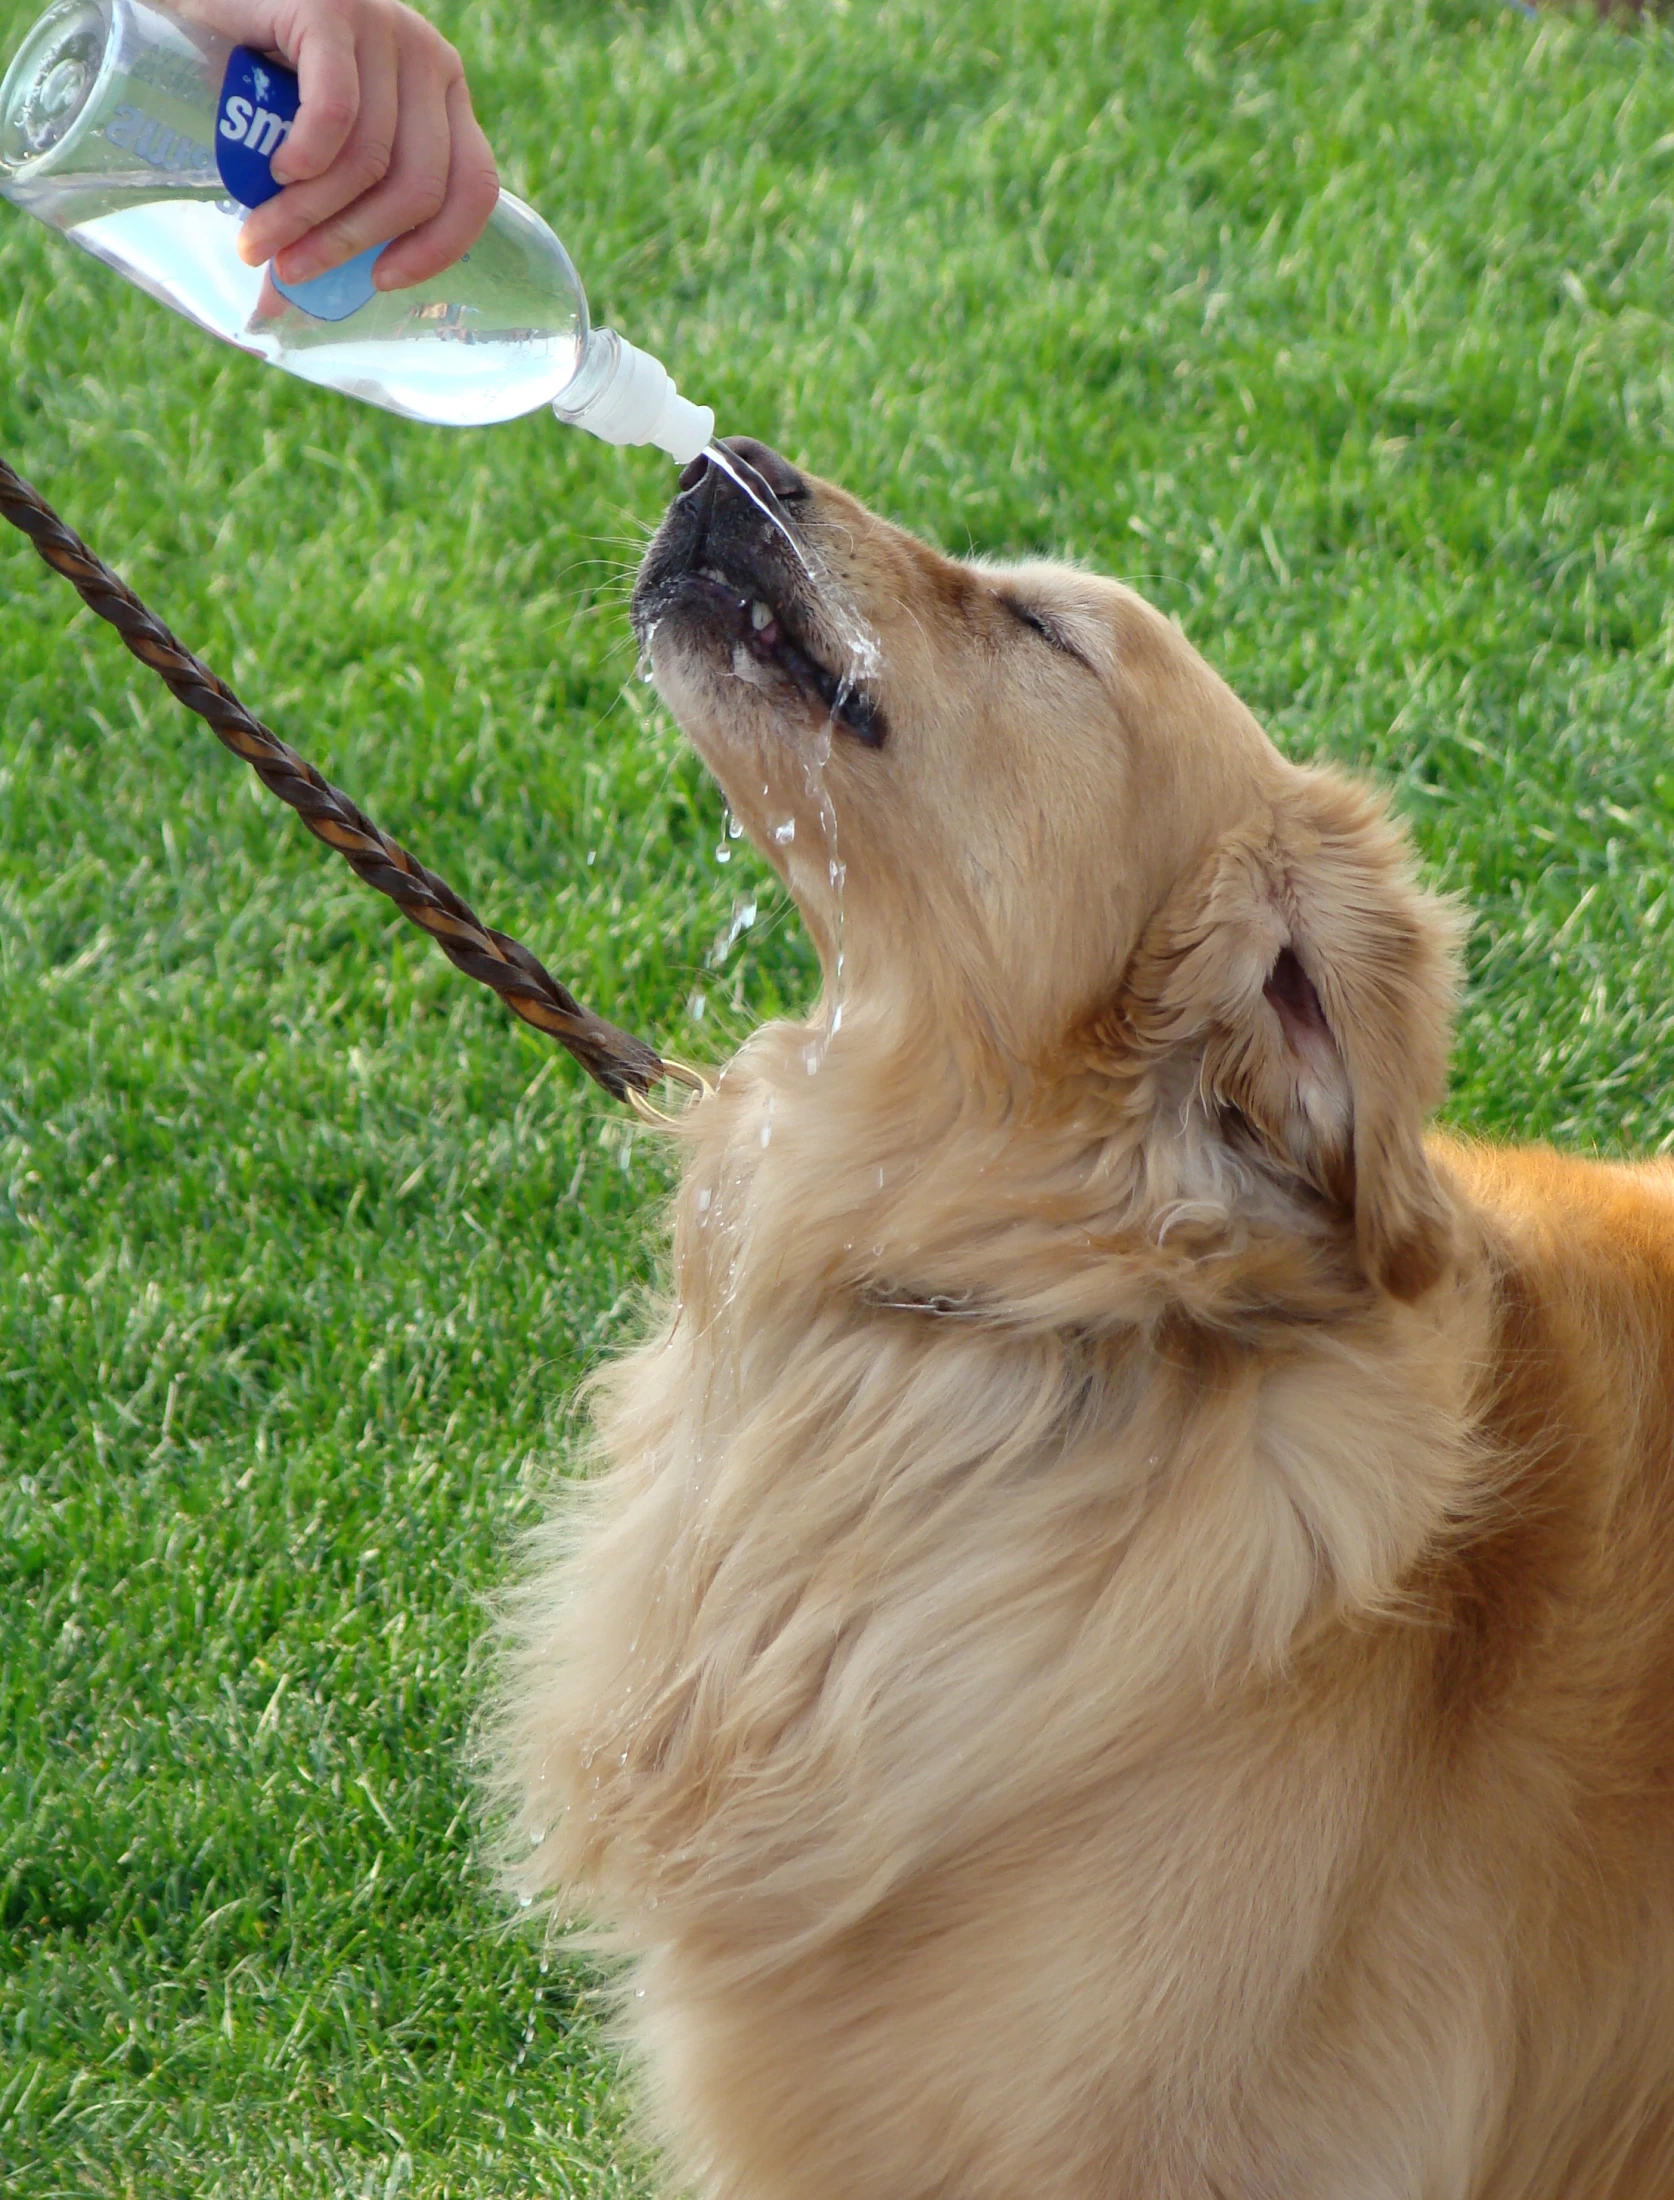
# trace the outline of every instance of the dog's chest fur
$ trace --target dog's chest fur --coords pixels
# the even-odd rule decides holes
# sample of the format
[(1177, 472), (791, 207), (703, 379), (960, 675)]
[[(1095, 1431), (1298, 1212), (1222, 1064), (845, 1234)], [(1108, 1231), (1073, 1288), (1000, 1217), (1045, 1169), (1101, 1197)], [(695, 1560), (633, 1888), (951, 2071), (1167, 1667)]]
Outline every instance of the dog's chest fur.
[[(839, 1292), (754, 1199), (735, 1144), (725, 1170), (695, 1169), (682, 1204), (675, 1317), (602, 1381), (598, 1424), (612, 1471), (597, 1489), (546, 1645), (534, 1784), (546, 1830), (540, 1875), (590, 1886), (642, 1959), (634, 2017), (671, 2130), (704, 2190), (737, 2195), (1244, 2193), (1252, 2162), (1285, 2164), (1288, 2197), (1463, 2192), (1510, 2081), (1482, 1993), (1504, 1971), (1507, 1918), (1482, 1898), (1481, 1832), (1436, 1807), (1427, 1699), (1445, 1684), (1424, 1614), (1396, 1613), (1411, 1566), (1467, 1480), (1473, 1428), (1469, 1355), (1448, 1346), (1449, 1311), (1378, 1307), (1363, 1338), (1254, 1351), (1164, 1321), (1111, 1334), (1019, 1329)], [(1421, 1891), (1368, 1833), (1401, 1814), (1428, 1811)], [(1015, 2080), (1002, 2099), (978, 2080), (991, 2010), (1012, 2012)], [(1097, 2011), (1097, 2067), (1072, 2047)]]

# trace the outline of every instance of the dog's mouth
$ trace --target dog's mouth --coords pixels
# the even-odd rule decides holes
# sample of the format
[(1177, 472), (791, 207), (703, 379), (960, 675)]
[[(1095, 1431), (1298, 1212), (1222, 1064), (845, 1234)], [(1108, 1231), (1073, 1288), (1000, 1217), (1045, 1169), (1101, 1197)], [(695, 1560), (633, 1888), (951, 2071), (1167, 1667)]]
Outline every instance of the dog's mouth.
[(779, 516), (764, 499), (760, 509), (724, 477), (711, 477), (677, 498), (647, 557), (634, 592), (633, 621), (642, 649), (651, 650), (654, 636), (666, 626), (722, 658), (729, 670), (752, 687), (773, 689), (868, 747), (882, 747), (887, 732), (882, 707), (820, 615), (816, 559), (798, 544), (789, 515)]
[(734, 660), (741, 649), (750, 663), (777, 671), (786, 684), (823, 716), (868, 746), (881, 747), (884, 738), (882, 713), (874, 696), (858, 685), (852, 672), (835, 670), (819, 653), (792, 611), (763, 591), (758, 576), (730, 572), (706, 563), (670, 585), (662, 604), (652, 613), (652, 623), (669, 614), (694, 616), (710, 633), (730, 644)]

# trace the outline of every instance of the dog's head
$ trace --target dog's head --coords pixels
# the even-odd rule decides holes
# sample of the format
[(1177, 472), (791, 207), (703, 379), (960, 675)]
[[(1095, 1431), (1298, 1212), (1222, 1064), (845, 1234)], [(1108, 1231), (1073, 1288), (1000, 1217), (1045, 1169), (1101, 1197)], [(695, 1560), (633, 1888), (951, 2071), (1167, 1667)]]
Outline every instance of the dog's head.
[(1338, 1233), (1371, 1284), (1410, 1298), (1428, 1287), (1445, 1260), (1445, 1208), (1421, 1146), (1422, 1121), (1442, 1090), (1455, 979), (1451, 914), (1417, 886), (1406, 844), (1375, 799), (1335, 774), (1294, 768), (1173, 625), (1125, 586), (1061, 564), (975, 565), (948, 559), (756, 443), (691, 465), (640, 572), (633, 617), (660, 689), (758, 846), (790, 886), (832, 977), (841, 939), (846, 999), (875, 1032), (948, 1059), (1014, 1117), (1108, 1106), (1136, 1144), (1140, 1183), (1159, 1221), (1229, 1206), (1229, 1185)]

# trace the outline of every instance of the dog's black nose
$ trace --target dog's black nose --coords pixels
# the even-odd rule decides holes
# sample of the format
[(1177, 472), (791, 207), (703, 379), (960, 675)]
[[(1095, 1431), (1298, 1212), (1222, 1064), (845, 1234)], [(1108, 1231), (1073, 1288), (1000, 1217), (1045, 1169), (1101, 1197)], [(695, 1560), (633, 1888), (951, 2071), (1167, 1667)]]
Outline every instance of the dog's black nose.
[[(770, 447), (753, 438), (736, 437), (723, 440), (721, 447), (754, 476), (776, 498), (783, 500), (801, 496), (806, 492), (806, 480), (791, 463)], [(681, 473), (678, 486), (682, 493), (701, 486), (712, 463), (707, 453), (701, 453)]]
[(775, 496), (782, 500), (806, 494), (806, 480), (791, 463), (770, 447), (752, 438), (729, 438), (724, 446), (733, 456), (753, 469)]

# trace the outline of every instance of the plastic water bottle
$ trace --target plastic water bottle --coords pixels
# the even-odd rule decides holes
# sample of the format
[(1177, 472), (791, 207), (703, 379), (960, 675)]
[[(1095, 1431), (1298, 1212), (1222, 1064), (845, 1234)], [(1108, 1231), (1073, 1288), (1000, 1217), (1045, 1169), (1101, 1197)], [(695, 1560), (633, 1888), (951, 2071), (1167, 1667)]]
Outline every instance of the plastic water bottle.
[(560, 240), (532, 209), (504, 191), (482, 237), (452, 269), (410, 288), (383, 294), (370, 280), (379, 247), (323, 275), (293, 286), (240, 260), (235, 244), (244, 213), (280, 190), (269, 165), (300, 106), (296, 76), (254, 52), (138, 0), (59, 0), (27, 36), (0, 85), (0, 193), (213, 334), (297, 376), (415, 419), (459, 427), (506, 420), (550, 402), (558, 417), (616, 444), (652, 443), (685, 464), (712, 440), (714, 414), (681, 398), (662, 364), (607, 329), (591, 329), (583, 287)]

